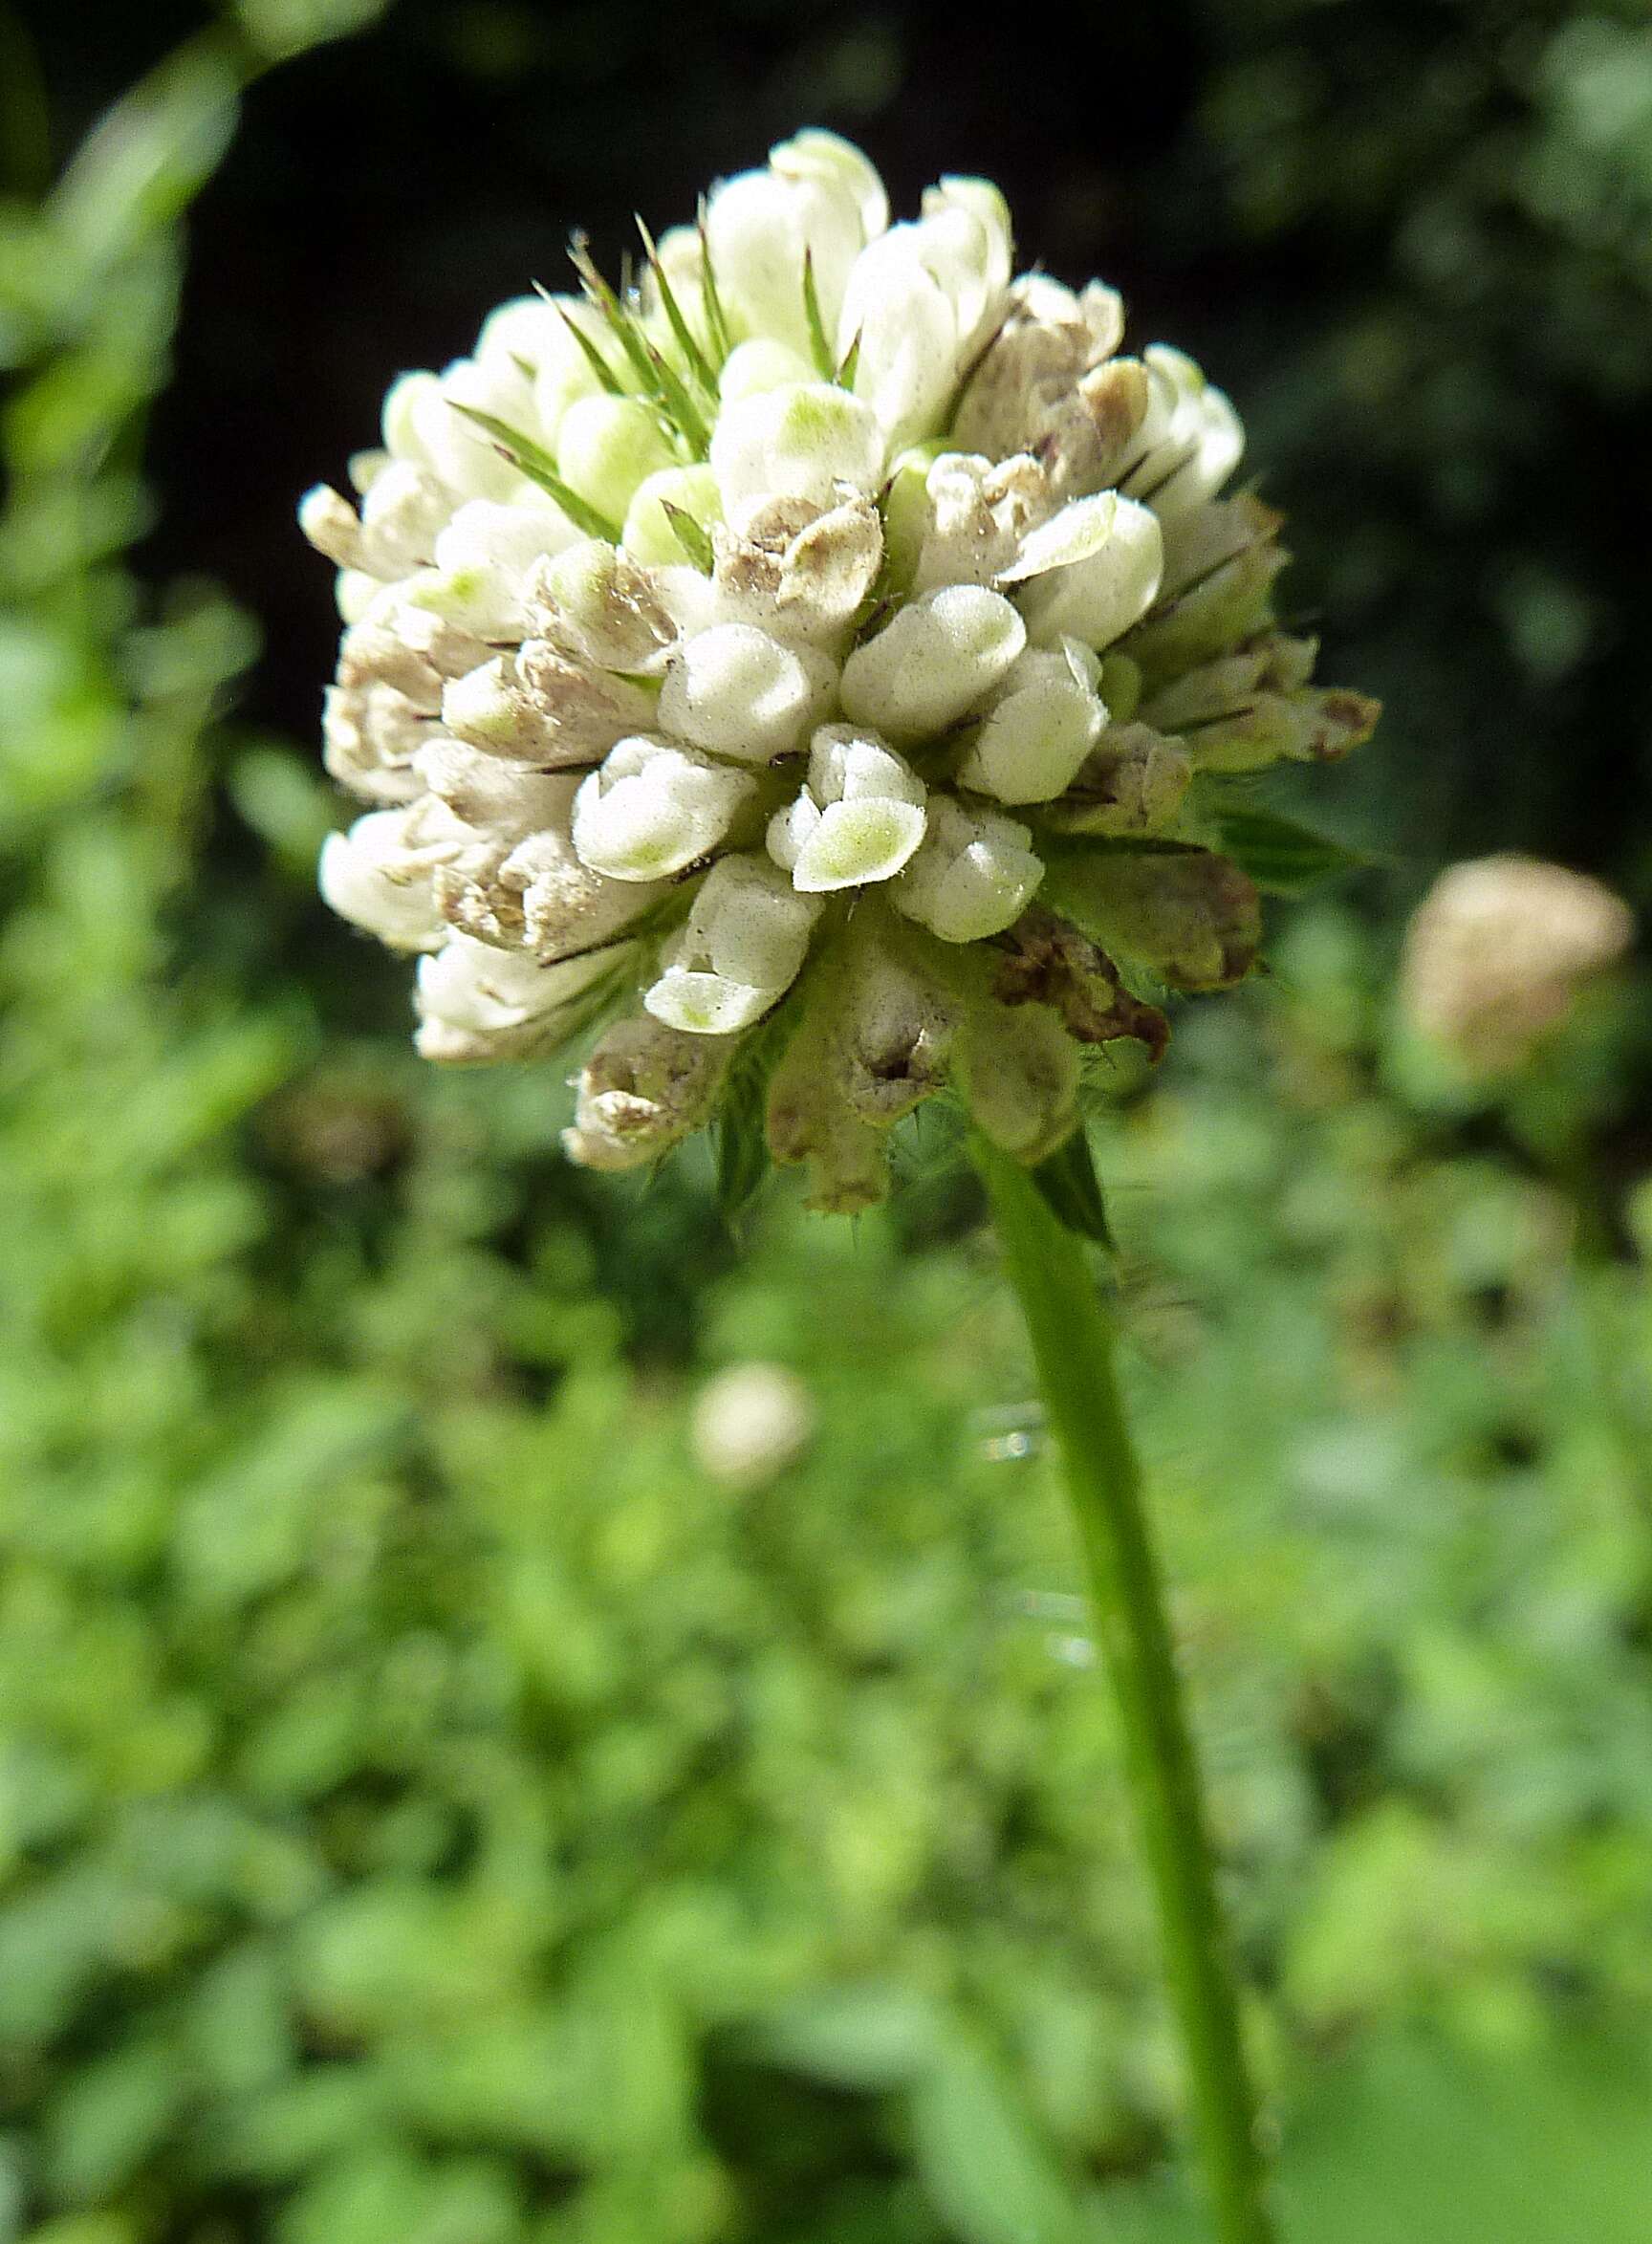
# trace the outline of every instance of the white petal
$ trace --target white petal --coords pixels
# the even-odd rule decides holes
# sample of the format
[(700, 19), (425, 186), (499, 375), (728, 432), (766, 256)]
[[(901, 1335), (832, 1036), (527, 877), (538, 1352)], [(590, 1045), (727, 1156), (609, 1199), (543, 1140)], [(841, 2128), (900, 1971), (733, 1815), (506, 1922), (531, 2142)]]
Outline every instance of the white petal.
[(796, 858), (792, 876), (798, 891), (823, 893), (893, 878), (904, 868), (923, 842), (926, 812), (917, 804), (888, 797), (870, 796), (826, 805), (815, 827)]

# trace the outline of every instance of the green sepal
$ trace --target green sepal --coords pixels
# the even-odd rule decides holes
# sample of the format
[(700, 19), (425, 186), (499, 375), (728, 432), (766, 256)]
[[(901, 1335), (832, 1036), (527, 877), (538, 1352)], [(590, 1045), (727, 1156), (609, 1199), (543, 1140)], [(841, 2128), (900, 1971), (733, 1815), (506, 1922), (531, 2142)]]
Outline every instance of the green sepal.
[(708, 449), (709, 430), (687, 386), (650, 340), (630, 303), (616, 293), (593, 261), (584, 235), (575, 235), (569, 253), (588, 302), (605, 323), (630, 365), (641, 401), (653, 409), (669, 435), (682, 437), (699, 456)]
[(1086, 1132), (1081, 1125), (1074, 1130), (1060, 1147), (1031, 1170), (1031, 1178), (1054, 1214), (1066, 1229), (1112, 1253), (1117, 1248), (1106, 1212), (1104, 1197)]

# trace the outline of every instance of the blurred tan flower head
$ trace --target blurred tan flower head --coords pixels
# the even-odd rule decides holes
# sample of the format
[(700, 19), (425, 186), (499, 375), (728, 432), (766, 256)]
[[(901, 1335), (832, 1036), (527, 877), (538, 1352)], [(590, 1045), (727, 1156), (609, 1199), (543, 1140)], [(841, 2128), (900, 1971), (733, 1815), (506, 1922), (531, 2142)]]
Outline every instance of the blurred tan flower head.
[(1404, 1015), (1415, 1029), (1477, 1077), (1511, 1072), (1528, 1063), (1547, 1035), (1565, 1020), (1584, 982), (1620, 959), (1634, 937), (1634, 919), (1625, 902), (1598, 881), (1551, 862), (1515, 854), (1501, 854), (1450, 866), (1439, 878), (1409, 924), (1400, 994)]

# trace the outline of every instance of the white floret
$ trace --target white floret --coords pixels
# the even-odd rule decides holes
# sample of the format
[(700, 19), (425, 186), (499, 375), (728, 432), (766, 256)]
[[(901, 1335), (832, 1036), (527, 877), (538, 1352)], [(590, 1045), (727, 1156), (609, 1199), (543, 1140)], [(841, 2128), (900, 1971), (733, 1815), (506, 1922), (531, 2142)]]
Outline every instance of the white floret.
[(724, 837), (735, 814), (754, 791), (750, 776), (675, 744), (635, 735), (620, 741), (578, 789), (571, 825), (575, 848), (585, 865), (615, 880), (657, 880), (682, 870), (713, 849)]

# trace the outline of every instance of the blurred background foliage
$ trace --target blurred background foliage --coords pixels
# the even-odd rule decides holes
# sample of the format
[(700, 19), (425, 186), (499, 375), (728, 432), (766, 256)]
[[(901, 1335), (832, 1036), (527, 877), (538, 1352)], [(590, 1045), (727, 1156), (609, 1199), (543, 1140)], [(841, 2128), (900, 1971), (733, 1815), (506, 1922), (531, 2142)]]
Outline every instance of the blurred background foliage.
[[(1652, 30), (1633, 0), (1188, 0), (1067, 23), (790, 0), (722, 0), (675, 18), (651, 0), (245, 0), (231, 12), (82, 1), (0, 16), (0, 328), (7, 496), (0, 530), (0, 2237), (90, 2244), (1170, 2244), (1200, 2233), (1167, 2174), (1176, 2080), (1116, 1761), (1014, 1329), (967, 1187), (923, 1140), (886, 1220), (803, 1220), (782, 1188), (729, 1240), (695, 1155), (641, 1189), (563, 1170), (555, 1070), (438, 1079), (405, 1050), (403, 974), (316, 905), (313, 855), (336, 815), (311, 745), (333, 635), (325, 577), (290, 528), (294, 494), (364, 439), (388, 375), (462, 349), (486, 304), (556, 273), (572, 223), (616, 248), (636, 195), (659, 221), (805, 117), (860, 136), (905, 202), (942, 167), (993, 172), (1054, 271), (1106, 273), (1230, 383), (1300, 553), (1293, 592), (1328, 640), (1327, 673), (1388, 695), (1385, 733), (1324, 803), (1380, 862), (1349, 895), (1280, 917), (1267, 984), (1187, 1017), (1161, 1080), (1097, 1122), (1133, 1357), (1265, 2062), (1282, 2122), (1292, 2239), (1369, 2244), (1640, 2244), (1652, 2218), (1652, 1144), (1645, 973), (1600, 990), (1535, 1069), (1470, 1095), (1397, 1030), (1389, 992), (1401, 912), (1444, 858), (1522, 843), (1652, 891), (1652, 685), (1641, 621), (1652, 392)], [(794, 1367), (818, 1415), (808, 1452), (771, 1484), (732, 1488), (696, 1461), (689, 1414), (709, 1373), (755, 1358)]]

